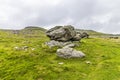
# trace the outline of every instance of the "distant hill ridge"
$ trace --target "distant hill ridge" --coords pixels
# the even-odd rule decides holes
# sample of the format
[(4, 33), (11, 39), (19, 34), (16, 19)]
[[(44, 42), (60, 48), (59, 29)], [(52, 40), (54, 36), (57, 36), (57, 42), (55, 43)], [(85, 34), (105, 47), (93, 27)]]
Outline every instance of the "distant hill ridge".
[(90, 35), (99, 36), (109, 36), (114, 34), (110, 34), (99, 32), (92, 30), (79, 29), (76, 29), (76, 31), (82, 32), (80, 33), (86, 32)]
[[(35, 31), (39, 31), (46, 32), (47, 30), (41, 27), (37, 26), (28, 26), (23, 29), (19, 30), (5, 29), (0, 29), (0, 31), (6, 31), (4, 32), (15, 31), (30, 31), (34, 30)], [(85, 32), (86, 32), (90, 35), (95, 36), (120, 36), (120, 34), (112, 35), (114, 34), (108, 34), (100, 32), (99, 32), (92, 30), (78, 29), (75, 30), (82, 33)]]
[(28, 26), (23, 29), (21, 30), (38, 30), (45, 31), (47, 30), (41, 27), (33, 26)]
[(0, 29), (0, 31), (10, 31), (19, 30), (17, 31), (24, 30), (38, 30), (45, 31), (47, 30), (41, 27), (35, 26), (28, 26), (23, 29)]

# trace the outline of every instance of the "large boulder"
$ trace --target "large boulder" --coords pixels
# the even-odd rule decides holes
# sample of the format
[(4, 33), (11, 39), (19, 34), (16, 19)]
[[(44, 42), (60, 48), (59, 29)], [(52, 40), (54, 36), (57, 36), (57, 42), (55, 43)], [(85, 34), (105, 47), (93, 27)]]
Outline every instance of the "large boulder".
[(62, 42), (69, 41), (72, 39), (74, 39), (72, 38), (76, 35), (76, 31), (75, 31), (73, 26), (69, 25), (65, 26), (57, 26), (47, 31), (46, 34), (51, 40), (60, 41), (64, 41)]
[(58, 49), (57, 51), (57, 55), (60, 57), (65, 58), (80, 58), (85, 57), (85, 54), (83, 52), (75, 50), (75, 49), (68, 47), (63, 47), (62, 49)]

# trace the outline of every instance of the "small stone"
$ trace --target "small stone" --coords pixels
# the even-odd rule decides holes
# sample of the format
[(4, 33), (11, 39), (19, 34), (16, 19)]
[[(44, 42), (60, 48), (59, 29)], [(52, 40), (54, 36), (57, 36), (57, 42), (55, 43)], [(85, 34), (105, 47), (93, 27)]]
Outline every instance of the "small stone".
[(13, 48), (18, 49), (20, 47), (15, 47)]
[(91, 62), (90, 61), (86, 61), (87, 64), (91, 64)]
[(16, 46), (16, 47), (13, 48), (16, 50), (20, 50), (20, 48)]
[(59, 63), (57, 63), (61, 65), (65, 63), (61, 62)]
[(34, 48), (30, 49), (33, 51), (36, 49)]
[(22, 49), (25, 50), (29, 48), (28, 46), (23, 46)]

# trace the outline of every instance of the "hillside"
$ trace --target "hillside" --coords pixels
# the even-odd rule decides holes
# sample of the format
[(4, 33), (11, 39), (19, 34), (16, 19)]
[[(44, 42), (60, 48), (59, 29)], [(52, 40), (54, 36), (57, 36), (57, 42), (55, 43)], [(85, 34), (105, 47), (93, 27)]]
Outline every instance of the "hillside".
[(80, 29), (76, 29), (76, 31), (80, 31), (81, 33), (86, 32), (91, 36), (95, 36), (99, 37), (106, 36), (115, 36), (112, 34), (108, 34), (99, 32), (92, 30), (88, 30)]
[[(120, 41), (119, 39), (113, 40), (115, 39), (106, 39), (96, 38), (86, 39), (82, 39), (81, 43), (78, 44), (81, 45), (75, 48), (78, 50), (79, 50), (83, 51), (86, 55), (86, 57), (81, 59), (79, 58), (64, 59), (57, 56), (56, 53), (56, 48), (52, 48), (52, 49), (45, 46), (44, 43), (49, 40), (46, 36), (44, 32), (39, 32), (39, 37), (26, 37), (23, 35), (9, 34), (9, 35), (5, 32), (4, 31), (0, 31), (0, 36), (2, 36), (2, 38), (0, 38), (0, 80), (119, 80), (120, 78), (120, 53)], [(62, 63), (64, 64), (59, 64)]]
[[(0, 29), (0, 31), (4, 32), (5, 33), (14, 33), (14, 31), (16, 32), (17, 31), (21, 34), (23, 35), (24, 34), (28, 36), (29, 33), (30, 35), (33, 34), (31, 35), (35, 34), (36, 34), (36, 36), (40, 33), (42, 32), (46, 32), (46, 29), (42, 28), (43, 27), (33, 26), (28, 26), (23, 29), (19, 30), (11, 30)], [(120, 34), (108, 34), (99, 32), (92, 30), (76, 29), (76, 31), (81, 33), (86, 32), (92, 37), (102, 37), (105, 38), (103, 37), (116, 36), (120, 36)], [(35, 35), (34, 35), (34, 36), (35, 36)]]
[(38, 30), (45, 31), (47, 30), (41, 27), (33, 26), (27, 26), (29, 27), (25, 27), (25, 28), (21, 30)]
[[(40, 27), (37, 27), (37, 26), (29, 26), (24, 28), (24, 29), (21, 29), (21, 30), (12, 30), (12, 29), (8, 29), (6, 30), (6, 29), (0, 29), (0, 33), (1, 35), (0, 35), (1, 37), (4, 35), (4, 38), (6, 36), (6, 37), (13, 37), (13, 36), (18, 36), (18, 37), (36, 37), (37, 38), (37, 37), (40, 37), (40, 34), (42, 36), (42, 34), (45, 34), (46, 31), (46, 29)], [(5, 34), (5, 35), (4, 34)], [(10, 36), (9, 36), (10, 35)]]

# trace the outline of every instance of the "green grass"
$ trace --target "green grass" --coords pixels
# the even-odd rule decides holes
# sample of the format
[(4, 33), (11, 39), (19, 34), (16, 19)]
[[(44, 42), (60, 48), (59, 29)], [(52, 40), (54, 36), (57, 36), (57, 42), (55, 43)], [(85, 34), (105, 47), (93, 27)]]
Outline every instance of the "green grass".
[[(1, 31), (0, 34), (0, 80), (120, 80), (120, 54), (120, 40), (99, 39), (96, 38), (92, 39), (83, 39), (79, 45), (81, 45), (75, 48), (78, 50), (79, 50), (83, 51), (86, 55), (86, 57), (81, 59), (79, 58), (64, 59), (62, 58), (57, 57), (55, 49), (51, 49), (44, 47), (44, 45), (43, 43), (49, 40), (45, 35), (44, 32), (41, 32), (37, 35), (41, 36), (36, 38), (35, 37), (31, 38), (25, 38), (25, 36), (19, 35), (20, 36), (11, 34), (11, 36), (8, 36), (8, 34), (4, 32)], [(15, 47), (19, 47), (21, 48), (24, 46), (28, 46), (28, 49), (26, 50), (20, 49), (22, 50), (16, 50)], [(61, 65), (58, 63), (62, 62), (65, 63)], [(85, 63), (90, 60), (90, 64)], [(33, 50), (31, 49), (35, 48), (35, 50)]]

